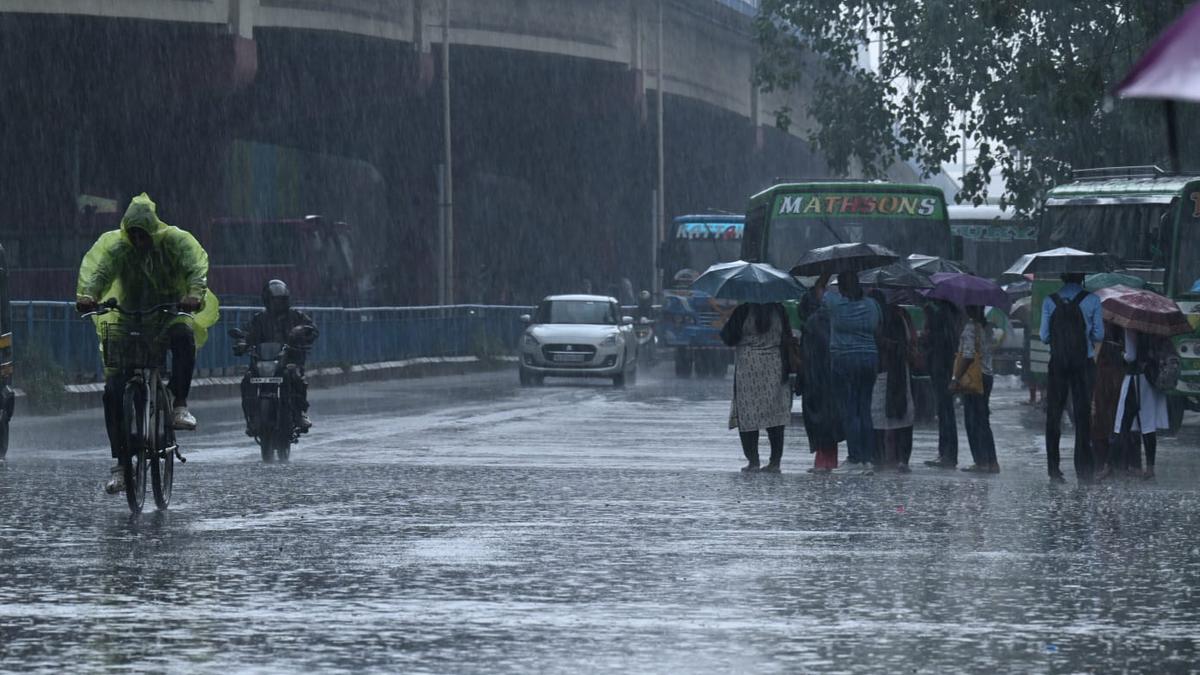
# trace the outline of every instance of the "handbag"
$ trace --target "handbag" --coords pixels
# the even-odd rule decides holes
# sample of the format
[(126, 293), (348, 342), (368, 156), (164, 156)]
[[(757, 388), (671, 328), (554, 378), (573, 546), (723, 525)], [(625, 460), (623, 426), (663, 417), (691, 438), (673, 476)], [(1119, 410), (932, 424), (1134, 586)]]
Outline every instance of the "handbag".
[[(983, 395), (984, 389), (980, 333), (977, 330), (975, 338), (975, 354), (973, 359), (957, 382), (959, 391), (965, 394)], [(960, 351), (955, 356), (954, 372), (960, 372), (964, 358)]]

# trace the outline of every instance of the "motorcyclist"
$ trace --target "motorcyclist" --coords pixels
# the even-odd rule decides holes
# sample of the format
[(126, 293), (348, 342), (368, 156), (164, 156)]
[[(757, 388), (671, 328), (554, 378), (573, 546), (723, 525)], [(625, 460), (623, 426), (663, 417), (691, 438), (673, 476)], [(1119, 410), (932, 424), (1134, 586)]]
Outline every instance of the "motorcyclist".
[[(77, 287), (76, 309), (81, 313), (95, 311), (103, 301), (114, 300), (122, 307), (134, 310), (145, 310), (161, 304), (178, 303), (179, 310), (194, 315), (190, 317), (163, 315), (148, 317), (146, 321), (160, 323), (172, 356), (169, 388), (175, 398), (171, 424), (178, 430), (194, 430), (198, 423), (188, 409), (188, 399), (197, 350), (207, 339), (207, 331), (218, 319), (218, 300), (207, 288), (208, 255), (192, 234), (158, 220), (156, 205), (144, 192), (131, 201), (118, 229), (103, 233), (82, 259)], [(117, 370), (106, 369), (104, 400), (106, 426), (113, 458), (119, 460), (121, 453), (121, 408), (125, 379)], [(105, 325), (126, 323), (129, 318), (114, 312), (95, 317), (94, 322), (102, 341)], [(125, 488), (120, 462), (111, 471), (106, 491), (114, 495)]]
[[(235, 345), (235, 352), (239, 355), (246, 353), (250, 347), (269, 342), (288, 344), (294, 347), (303, 347), (312, 343), (319, 333), (312, 319), (302, 312), (291, 308), (289, 290), (285, 282), (274, 278), (267, 283), (262, 290), (263, 311), (256, 313), (242, 330), (246, 337)], [(287, 365), (295, 370), (289, 379), (298, 414), (296, 424), (306, 432), (313, 424), (308, 416), (307, 383), (304, 374), (305, 353), (299, 349), (289, 353)], [(250, 436), (257, 436), (257, 408), (254, 404), (255, 390), (250, 380), (252, 374), (248, 371), (241, 384), (243, 410), (247, 424), (246, 433)]]

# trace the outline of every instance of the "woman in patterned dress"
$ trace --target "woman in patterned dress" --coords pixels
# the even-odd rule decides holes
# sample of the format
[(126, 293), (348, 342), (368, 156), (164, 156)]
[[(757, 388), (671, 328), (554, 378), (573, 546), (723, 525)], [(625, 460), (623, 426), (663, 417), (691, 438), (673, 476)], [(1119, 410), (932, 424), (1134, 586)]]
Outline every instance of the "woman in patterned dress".
[(744, 454), (748, 462), (743, 471), (748, 472), (759, 471), (760, 461), (758, 451), (760, 430), (766, 429), (771, 448), (770, 460), (762, 471), (779, 472), (784, 443), (784, 430), (790, 419), (792, 394), (788, 376), (787, 346), (792, 337), (786, 312), (780, 303), (765, 304), (745, 303), (736, 309), (721, 331), (723, 343), (735, 348), (734, 396), (731, 405), (729, 429), (738, 428)]

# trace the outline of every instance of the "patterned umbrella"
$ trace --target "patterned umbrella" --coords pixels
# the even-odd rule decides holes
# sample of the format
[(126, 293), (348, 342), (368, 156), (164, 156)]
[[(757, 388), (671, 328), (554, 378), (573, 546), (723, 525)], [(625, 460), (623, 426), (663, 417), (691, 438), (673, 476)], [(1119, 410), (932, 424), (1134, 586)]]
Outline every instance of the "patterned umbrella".
[(1095, 294), (1101, 298), (1104, 319), (1122, 327), (1144, 333), (1168, 337), (1192, 332), (1192, 328), (1186, 317), (1174, 301), (1151, 291), (1119, 285), (1098, 290)]
[(817, 276), (825, 273), (858, 272), (883, 266), (899, 260), (900, 256), (884, 246), (864, 243), (846, 243), (827, 246), (811, 250), (802, 257), (791, 270), (793, 276)]

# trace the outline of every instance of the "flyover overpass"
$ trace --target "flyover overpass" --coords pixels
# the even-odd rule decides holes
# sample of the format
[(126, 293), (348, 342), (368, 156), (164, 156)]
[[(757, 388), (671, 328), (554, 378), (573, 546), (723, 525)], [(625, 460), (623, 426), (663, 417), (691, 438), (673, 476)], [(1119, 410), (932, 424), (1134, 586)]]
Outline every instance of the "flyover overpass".
[[(103, 224), (80, 205), (121, 201), (145, 189), (156, 197), (167, 221), (189, 228), (219, 218), (286, 219), (317, 213), (354, 227), (360, 283), (369, 303), (432, 303), (438, 227), (442, 113), (440, 78), (441, 0), (0, 0), (0, 140), (0, 236), (16, 266), (72, 266)], [(652, 285), (653, 197), (656, 180), (657, 3), (652, 0), (451, 0), (449, 23), (454, 140), (457, 301), (530, 302), (543, 293), (577, 289), (586, 282), (603, 291), (624, 277), (639, 289)], [(806, 120), (798, 120), (788, 135), (773, 128), (775, 108), (806, 109), (802, 93), (783, 99), (758, 94), (752, 85), (754, 3), (737, 0), (663, 0), (665, 216), (718, 208), (739, 212), (748, 196), (777, 176), (823, 176), (828, 170), (806, 141)], [(56, 237), (51, 252), (38, 243), (49, 232)], [(56, 298), (70, 291), (39, 289)]]
[[(149, 0), (0, 0), (0, 12), (76, 15), (200, 24), (218, 27), (237, 39), (252, 40), (257, 29), (286, 29), (330, 31), (401, 42), (425, 54), (441, 40), (442, 0)], [(656, 0), (452, 0), (449, 32), (451, 45), (533, 52), (617, 64), (646, 75), (640, 83), (647, 88), (656, 88), (657, 10)], [(755, 50), (749, 27), (758, 3), (754, 0), (664, 0), (664, 93), (696, 99), (768, 125), (774, 122), (773, 109), (786, 104), (799, 111), (802, 101), (786, 100), (770, 95), (761, 103), (751, 81)]]

